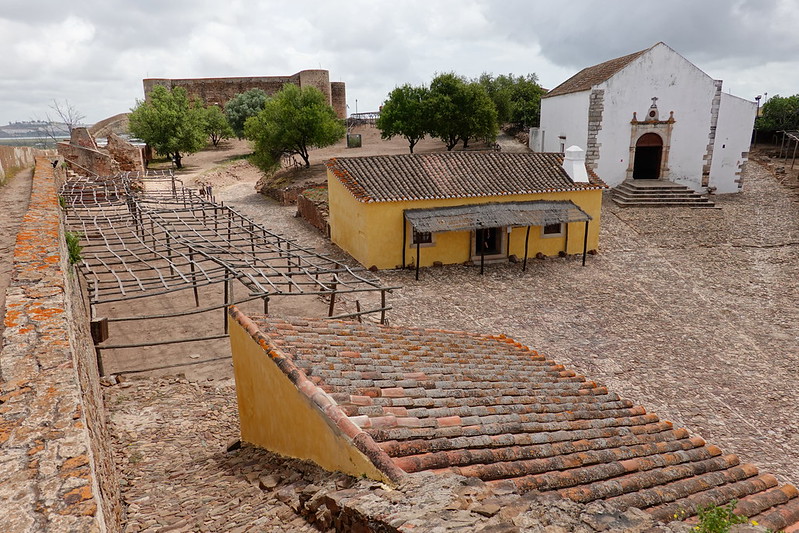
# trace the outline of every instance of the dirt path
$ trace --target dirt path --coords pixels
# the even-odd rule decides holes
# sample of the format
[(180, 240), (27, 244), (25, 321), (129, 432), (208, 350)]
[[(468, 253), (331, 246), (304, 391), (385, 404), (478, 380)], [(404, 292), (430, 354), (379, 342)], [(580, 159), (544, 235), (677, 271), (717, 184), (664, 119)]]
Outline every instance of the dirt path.
[[(13, 267), (13, 259), (16, 236), (27, 209), (30, 197), (33, 172), (32, 168), (20, 172), (0, 188), (0, 236), (0, 316), (5, 316), (5, 295), (8, 288)], [(0, 339), (4, 330), (4, 324), (0, 320)]]

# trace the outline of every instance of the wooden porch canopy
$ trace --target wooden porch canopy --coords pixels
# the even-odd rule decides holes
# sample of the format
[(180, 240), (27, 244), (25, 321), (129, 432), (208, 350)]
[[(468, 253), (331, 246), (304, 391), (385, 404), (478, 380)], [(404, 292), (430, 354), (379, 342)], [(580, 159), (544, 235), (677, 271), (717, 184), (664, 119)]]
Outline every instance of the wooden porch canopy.
[[(488, 228), (514, 226), (527, 228), (523, 271), (526, 267), (530, 227), (585, 221), (585, 232), (583, 258), (584, 266), (587, 247), (588, 223), (593, 218), (570, 200), (556, 201), (538, 200), (524, 202), (503, 202), (434, 208), (405, 210), (404, 217), (417, 233), (433, 233), (457, 231), (469, 231)], [(416, 267), (418, 280), (419, 260), (419, 243), (417, 242), (417, 256)], [(405, 231), (403, 231), (403, 266), (405, 263)]]

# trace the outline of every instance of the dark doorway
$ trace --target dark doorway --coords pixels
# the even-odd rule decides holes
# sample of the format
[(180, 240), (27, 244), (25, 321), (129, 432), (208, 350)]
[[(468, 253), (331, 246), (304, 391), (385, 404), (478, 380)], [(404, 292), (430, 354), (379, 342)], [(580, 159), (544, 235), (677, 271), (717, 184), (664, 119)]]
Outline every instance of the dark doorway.
[(660, 179), (660, 174), (661, 162), (663, 147), (663, 142), (661, 137), (654, 133), (646, 133), (638, 139), (636, 143), (633, 172), (633, 179)]
[(476, 229), (476, 240), (475, 245), (476, 255), (496, 255), (502, 253), (501, 246), (501, 228), (495, 227), (493, 228)]

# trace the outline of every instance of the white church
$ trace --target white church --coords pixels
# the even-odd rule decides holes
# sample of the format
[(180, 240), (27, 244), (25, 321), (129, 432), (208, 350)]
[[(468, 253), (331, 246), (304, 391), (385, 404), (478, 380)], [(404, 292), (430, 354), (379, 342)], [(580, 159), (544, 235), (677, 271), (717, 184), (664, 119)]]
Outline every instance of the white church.
[(722, 92), (722, 81), (713, 79), (662, 42), (647, 49), (586, 68), (550, 91), (542, 98), (540, 128), (531, 132), (531, 148), (536, 151), (561, 152), (574, 144), (586, 150), (586, 164), (610, 186), (615, 187), (629, 180), (668, 180), (701, 192), (731, 193), (741, 191), (741, 168), (747, 158), (756, 110), (756, 103)]

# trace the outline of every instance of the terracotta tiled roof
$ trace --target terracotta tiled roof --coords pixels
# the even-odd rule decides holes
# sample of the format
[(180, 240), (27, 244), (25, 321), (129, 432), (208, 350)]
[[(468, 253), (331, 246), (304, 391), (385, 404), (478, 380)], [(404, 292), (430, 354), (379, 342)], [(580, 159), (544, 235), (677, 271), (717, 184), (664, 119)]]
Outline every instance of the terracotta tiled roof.
[(650, 48), (620, 57), (589, 67), (585, 68), (553, 89), (543, 96), (545, 98), (589, 90), (594, 86), (607, 80), (626, 66), (652, 48)]
[(320, 320), (255, 318), (254, 323), (245, 318), (252, 330), (257, 323), (259, 341), (273, 352), (291, 360), (292, 374), (303, 373), (301, 391), (310, 397), (323, 396), (335, 403), (323, 409), (338, 426), (359, 426), (358, 439), (371, 438), (386, 457), (376, 459), (381, 463), (391, 462), (405, 472), (452, 472), (481, 478), (487, 483), (517, 491), (551, 491), (580, 502), (603, 500), (644, 509), (663, 521), (694, 514), (700, 507), (738, 500), (737, 511), (775, 530), (799, 523), (799, 492), (792, 485), (779, 485), (775, 477), (739, 460), (640, 407), (506, 337), (433, 330), (386, 327)]
[(563, 155), (556, 153), (449, 152), (442, 153), (363, 157), (357, 158), (336, 158), (328, 161), (327, 166), (358, 200), (365, 202), (373, 202), (517, 195), (559, 191), (584, 190), (606, 188), (606, 184), (593, 173), (589, 172), (590, 183), (574, 183), (562, 167)]

